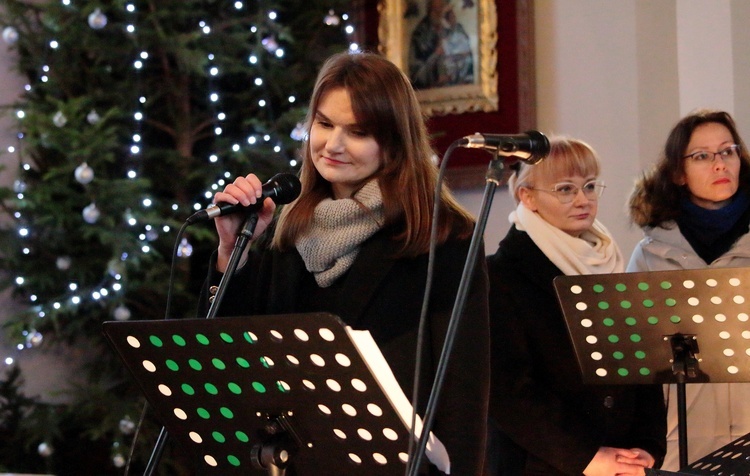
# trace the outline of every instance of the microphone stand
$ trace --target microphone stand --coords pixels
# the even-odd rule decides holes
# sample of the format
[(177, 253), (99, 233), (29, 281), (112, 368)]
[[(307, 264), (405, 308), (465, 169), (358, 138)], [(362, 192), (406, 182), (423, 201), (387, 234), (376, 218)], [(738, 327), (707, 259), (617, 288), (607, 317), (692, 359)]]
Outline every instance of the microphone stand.
[[(219, 283), (217, 291), (206, 315), (206, 319), (210, 319), (216, 317), (221, 300), (222, 300), (229, 282), (236, 270), (246, 247), (252, 237), (259, 217), (255, 211), (251, 211), (248, 215), (243, 225), (238, 231), (238, 235), (226, 269)], [(162, 427), (143, 475), (146, 476), (152, 476), (154, 473), (163, 453), (168, 438), (168, 434), (166, 428)]]
[(499, 150), (495, 149), (485, 177), (486, 182), (479, 215), (472, 237), (452, 312), (436, 374), (423, 419), (423, 425), (415, 455), (410, 460), (408, 475), (416, 476), (422, 460), (434, 421), (437, 404), (442, 387), (443, 381), (458, 325), (464, 309), (476, 262), (489, 214), (494, 193), (497, 187), (506, 184), (509, 172), (506, 168), (504, 160), (499, 159)]

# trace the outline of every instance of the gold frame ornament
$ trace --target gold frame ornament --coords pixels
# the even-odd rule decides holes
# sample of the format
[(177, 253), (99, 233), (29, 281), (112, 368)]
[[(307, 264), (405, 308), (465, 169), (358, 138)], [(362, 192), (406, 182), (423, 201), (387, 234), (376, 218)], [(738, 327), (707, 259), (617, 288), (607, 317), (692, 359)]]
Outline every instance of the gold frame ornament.
[[(494, 111), (498, 110), (497, 73), (497, 18), (495, 0), (458, 0), (463, 1), (477, 2), (475, 24), (471, 21), (466, 23), (467, 35), (476, 39), (476, 45), (473, 55), (474, 70), (473, 83), (423, 89), (415, 88), (423, 111), (427, 116)], [(379, 51), (408, 75), (409, 48), (411, 35), (415, 21), (406, 21), (407, 2), (410, 9), (422, 3), (424, 11), (431, 0), (381, 0), (378, 5), (380, 19), (378, 27)], [(446, 0), (447, 5), (451, 0)]]

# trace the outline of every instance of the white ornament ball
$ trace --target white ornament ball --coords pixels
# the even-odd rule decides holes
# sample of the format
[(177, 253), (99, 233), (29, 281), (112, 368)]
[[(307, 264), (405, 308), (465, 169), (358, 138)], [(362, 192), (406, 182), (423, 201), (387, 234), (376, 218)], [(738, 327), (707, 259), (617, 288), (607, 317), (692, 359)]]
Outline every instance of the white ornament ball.
[(54, 448), (49, 444), (45, 442), (41, 442), (43, 443), (40, 443), (37, 449), (40, 456), (45, 457), (45, 458), (51, 456), (54, 452)]
[(56, 266), (59, 270), (64, 271), (68, 270), (70, 267), (72, 263), (72, 259), (68, 256), (61, 256), (56, 259)]
[(97, 112), (98, 111), (92, 110), (88, 113), (87, 118), (87, 122), (88, 120), (89, 124), (94, 125), (98, 123), (101, 119), (101, 118)]
[(9, 27), (4, 28), (2, 32), (2, 37), (4, 41), (8, 44), (12, 44), (16, 43), (19, 37), (18, 31), (12, 26), (7, 26)]
[(13, 190), (17, 193), (23, 193), (27, 190), (27, 185), (25, 181), (21, 179), (16, 179), (14, 182), (13, 186)]
[(83, 209), (82, 215), (85, 221), (90, 224), (93, 224), (97, 222), (101, 214), (99, 210), (96, 206), (94, 202), (89, 205)]
[(42, 342), (44, 337), (42, 333), (36, 330), (31, 330), (26, 336), (26, 343), (28, 348), (34, 347), (38, 347)]
[(91, 28), (96, 30), (104, 28), (107, 24), (108, 19), (105, 14), (101, 12), (102, 11), (98, 8), (88, 16), (88, 23)]
[(135, 429), (135, 423), (131, 420), (129, 416), (125, 416), (119, 423), (119, 428), (122, 433), (126, 435), (129, 435), (133, 433)]
[(125, 465), (126, 461), (124, 456), (120, 454), (116, 454), (113, 458), (113, 465), (118, 468), (122, 468)]
[[(129, 320), (131, 316), (131, 312), (128, 307), (122, 305), (118, 305), (113, 311), (113, 317), (118, 321), (125, 321)], [(123, 422), (121, 420), (120, 425), (122, 431)], [(124, 429), (122, 433), (125, 433)]]
[(75, 169), (74, 174), (76, 180), (80, 183), (85, 185), (91, 182), (94, 178), (94, 171), (85, 161)]
[(67, 123), (67, 119), (63, 112), (62, 111), (58, 111), (53, 117), (53, 122), (56, 126), (61, 128), (62, 127)]

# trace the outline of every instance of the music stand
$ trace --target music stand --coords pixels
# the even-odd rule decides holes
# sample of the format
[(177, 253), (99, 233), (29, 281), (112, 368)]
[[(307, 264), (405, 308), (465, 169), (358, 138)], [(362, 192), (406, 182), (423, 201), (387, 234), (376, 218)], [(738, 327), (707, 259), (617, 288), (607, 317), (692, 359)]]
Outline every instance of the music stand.
[(556, 277), (554, 283), (581, 369), (584, 384), (653, 384), (676, 383), (678, 392), (678, 420), (680, 468), (687, 466), (687, 434), (685, 384), (705, 382), (750, 382), (750, 326), (746, 293), (750, 288), (750, 268), (724, 268), (716, 269), (664, 271)]
[[(405, 473), (412, 408), (402, 393), (391, 388), (395, 380), (376, 346), (367, 348), (360, 342), (363, 336), (346, 328), (338, 317), (327, 313), (264, 316), (103, 323), (103, 332), (130, 371), (165, 428), (183, 447), (199, 474), (210, 475), (245, 475), (264, 470), (273, 475), (282, 475), (293, 460), (296, 475), (343, 474), (393, 475)], [(432, 436), (427, 448), (440, 454), (443, 445)], [(418, 421), (416, 435), (422, 431)], [(367, 366), (385, 365), (385, 369)], [(373, 360), (373, 353), (383, 361)]]
[(695, 462), (690, 464), (687, 468), (681, 469), (681, 474), (692, 475), (699, 475), (750, 476), (750, 432)]

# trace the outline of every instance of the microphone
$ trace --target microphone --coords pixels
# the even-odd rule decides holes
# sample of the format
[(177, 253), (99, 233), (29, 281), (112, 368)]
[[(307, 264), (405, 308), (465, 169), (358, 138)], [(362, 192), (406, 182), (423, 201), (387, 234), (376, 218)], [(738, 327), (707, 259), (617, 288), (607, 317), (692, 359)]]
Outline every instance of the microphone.
[(192, 224), (201, 221), (206, 221), (217, 217), (239, 212), (250, 212), (260, 209), (265, 199), (270, 197), (277, 205), (289, 203), (293, 201), (299, 196), (301, 189), (301, 184), (298, 177), (289, 173), (278, 173), (262, 185), (262, 194), (256, 203), (246, 207), (240, 204), (230, 204), (226, 202), (221, 202), (208, 206), (205, 210), (200, 210), (188, 218), (186, 222)]
[(545, 135), (538, 131), (530, 130), (524, 133), (509, 135), (476, 133), (472, 135), (464, 137), (459, 145), (468, 148), (481, 148), (493, 152), (497, 151), (498, 155), (515, 157), (529, 164), (536, 164), (547, 156), (550, 151), (550, 146), (549, 141)]

